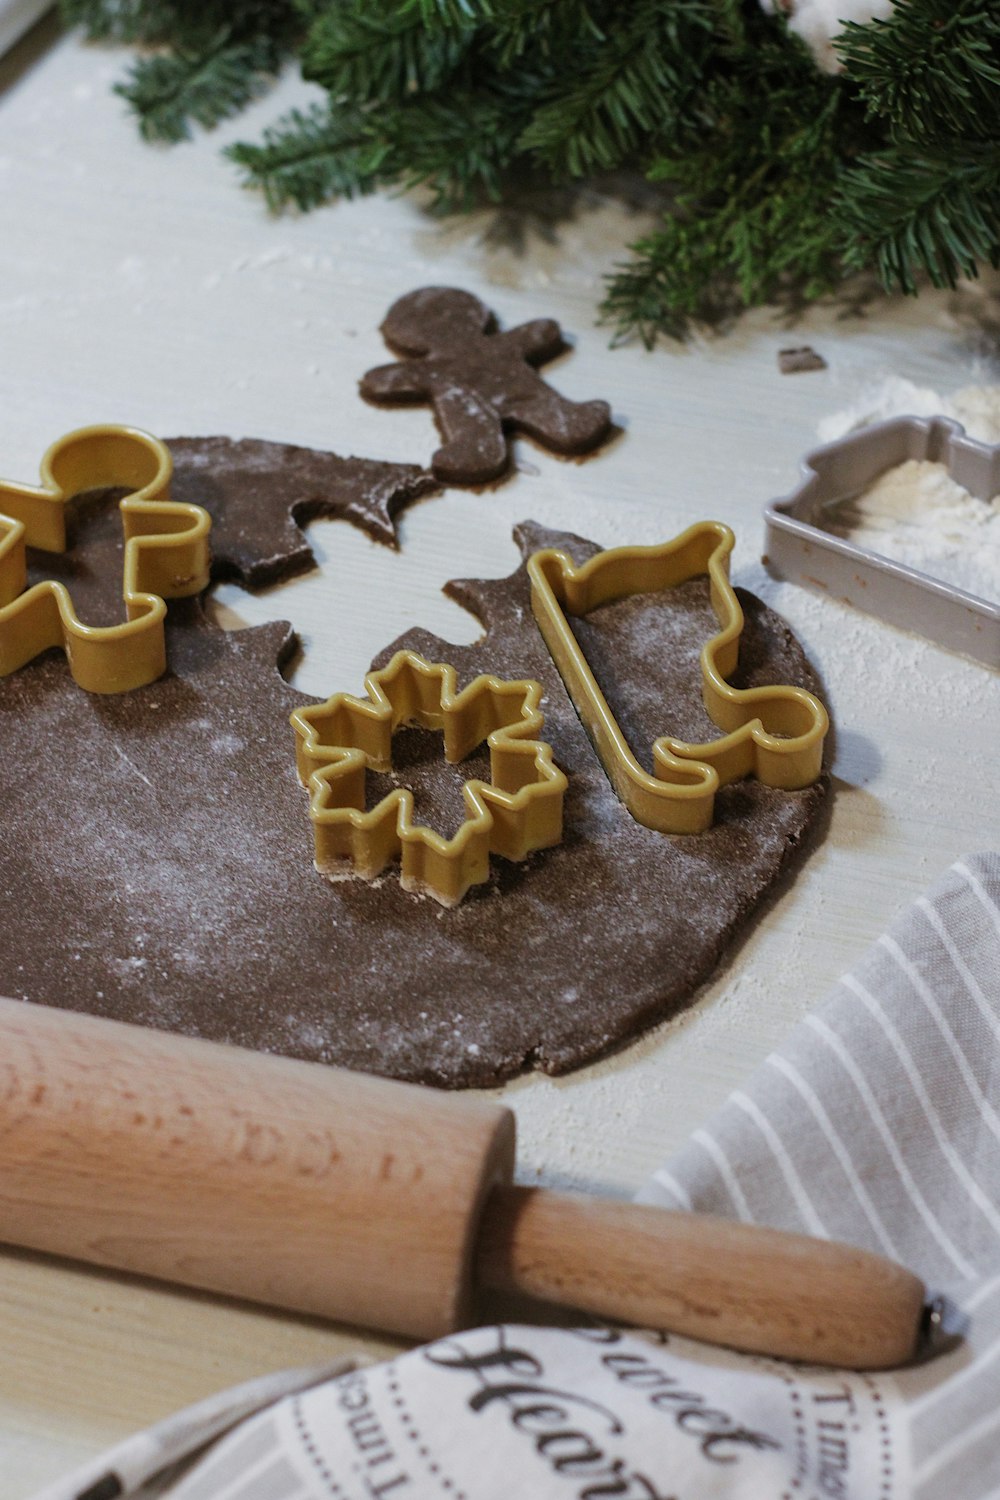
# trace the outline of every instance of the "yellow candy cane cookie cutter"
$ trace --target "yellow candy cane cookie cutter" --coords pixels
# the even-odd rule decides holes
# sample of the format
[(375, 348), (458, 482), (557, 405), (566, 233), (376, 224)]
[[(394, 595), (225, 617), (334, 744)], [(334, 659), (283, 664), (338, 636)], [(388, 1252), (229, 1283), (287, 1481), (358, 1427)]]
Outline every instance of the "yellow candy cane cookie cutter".
[[(637, 821), (655, 830), (670, 833), (700, 833), (712, 824), (715, 793), (721, 786), (752, 773), (767, 785), (789, 790), (807, 787), (819, 777), (829, 720), (825, 708), (813, 694), (801, 688), (779, 685), (740, 690), (725, 681), (737, 666), (744, 616), (727, 574), (735, 537), (723, 523), (702, 521), (662, 545), (622, 547), (601, 552), (578, 566), (564, 550), (544, 549), (528, 559), (532, 609), (544, 639), (616, 793)], [(646, 771), (637, 760), (591, 670), (570, 623), (571, 616), (583, 616), (602, 605), (643, 593), (667, 590), (697, 576), (708, 574), (711, 604), (722, 629), (703, 646), (700, 659), (705, 709), (724, 735), (710, 742), (694, 745), (662, 735), (653, 744), (654, 775)]]
[[(293, 712), (299, 778), (309, 789), (316, 869), (333, 877), (347, 872), (372, 880), (398, 858), (403, 889), (430, 894), (445, 906), (457, 905), (472, 885), (488, 880), (490, 853), (515, 861), (561, 841), (565, 775), (554, 763), (551, 746), (536, 737), (543, 726), (540, 683), (531, 679), (512, 681), (482, 674), (457, 693), (455, 668), (445, 663), (430, 663), (414, 652), (399, 651), (383, 669), (366, 675), (367, 699), (339, 693), (323, 703)], [(392, 735), (398, 727), (411, 724), (443, 732), (445, 760), (458, 763), (485, 739), (490, 751), (491, 782), (475, 779), (464, 783), (465, 821), (449, 838), (413, 821), (414, 798), (406, 787), (392, 791), (369, 811), (364, 810), (366, 770), (390, 771)]]
[[(108, 424), (85, 427), (63, 436), (50, 446), (40, 463), (41, 486), (31, 486), (0, 480), (0, 677), (10, 674), (50, 647), (63, 647), (75, 682), (89, 692), (122, 693), (156, 680), (166, 669), (164, 630), (165, 600), (199, 594), (209, 584), (209, 514), (199, 506), (169, 500), (172, 459), (165, 445), (147, 432), (128, 426)], [(113, 626), (88, 626), (78, 619), (68, 588), (56, 580), (45, 580), (27, 589), (26, 546), (53, 552), (66, 551), (66, 502), (86, 490), (112, 487), (133, 491), (119, 502), (124, 536), (123, 596), (127, 621)]]

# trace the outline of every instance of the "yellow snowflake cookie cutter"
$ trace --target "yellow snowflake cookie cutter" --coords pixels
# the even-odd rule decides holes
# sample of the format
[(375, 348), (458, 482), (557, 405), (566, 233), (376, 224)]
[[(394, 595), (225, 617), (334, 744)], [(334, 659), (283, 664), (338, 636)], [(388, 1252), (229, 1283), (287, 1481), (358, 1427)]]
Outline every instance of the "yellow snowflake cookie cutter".
[[(199, 506), (169, 500), (172, 459), (164, 443), (140, 429), (114, 424), (85, 427), (60, 437), (45, 453), (40, 466), (40, 487), (0, 480), (0, 677), (10, 674), (50, 647), (63, 647), (75, 682), (89, 692), (122, 693), (156, 680), (166, 669), (164, 629), (165, 599), (199, 594), (209, 583), (209, 514)], [(66, 585), (46, 579), (27, 589), (26, 546), (57, 553), (66, 551), (66, 503), (75, 495), (88, 490), (113, 487), (133, 491), (119, 502), (124, 535), (123, 596), (127, 621), (113, 626), (88, 626), (79, 620)]]
[[(565, 774), (554, 764), (551, 746), (536, 737), (543, 724), (540, 683), (532, 680), (509, 681), (482, 674), (456, 693), (456, 672), (450, 664), (430, 663), (414, 652), (398, 651), (384, 668), (366, 675), (367, 699), (339, 693), (323, 703), (293, 712), (290, 719), (295, 730), (298, 775), (309, 791), (317, 870), (332, 877), (347, 871), (372, 880), (398, 857), (403, 889), (429, 893), (445, 906), (456, 906), (471, 886), (488, 880), (490, 853), (515, 861), (561, 841)], [(474, 779), (464, 783), (465, 821), (449, 838), (413, 821), (414, 794), (404, 787), (392, 791), (369, 811), (365, 811), (365, 771), (390, 771), (393, 731), (409, 723), (443, 732), (445, 759), (456, 764), (485, 739), (490, 751), (491, 782)]]
[[(532, 607), (538, 626), (617, 795), (637, 821), (654, 830), (671, 833), (702, 832), (711, 825), (717, 788), (751, 773), (773, 788), (800, 789), (814, 782), (821, 772), (823, 744), (830, 723), (825, 709), (815, 696), (802, 688), (779, 685), (740, 690), (725, 681), (736, 668), (744, 616), (727, 574), (735, 537), (723, 523), (701, 522), (662, 545), (621, 547), (600, 552), (578, 567), (565, 551), (545, 548), (528, 559)], [(654, 775), (639, 764), (594, 676), (570, 624), (570, 616), (582, 616), (605, 604), (641, 593), (665, 590), (707, 573), (711, 604), (722, 629), (703, 646), (700, 659), (705, 708), (724, 736), (704, 744), (691, 744), (662, 735), (653, 744)]]

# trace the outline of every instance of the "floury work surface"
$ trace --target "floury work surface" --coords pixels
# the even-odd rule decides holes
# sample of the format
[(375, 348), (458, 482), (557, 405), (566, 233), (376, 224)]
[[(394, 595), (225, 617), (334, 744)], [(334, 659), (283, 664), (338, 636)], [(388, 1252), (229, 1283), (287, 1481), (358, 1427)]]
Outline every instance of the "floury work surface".
[[(461, 644), (478, 637), (477, 622), (438, 592), (448, 578), (504, 577), (518, 561), (511, 528), (526, 517), (609, 544), (659, 541), (706, 516), (730, 523), (739, 537), (732, 575), (784, 615), (809, 653), (836, 724), (831, 826), (792, 884), (781, 891), (690, 1010), (615, 1056), (566, 1078), (525, 1077), (502, 1092), (518, 1114), (524, 1177), (628, 1195), (821, 997), (829, 983), (956, 855), (997, 841), (987, 801), (1000, 713), (986, 670), (827, 600), (769, 580), (760, 564), (763, 502), (790, 489), (821, 422), (895, 375), (944, 393), (1000, 379), (981, 334), (991, 308), (983, 292), (876, 305), (863, 322), (819, 310), (791, 331), (761, 313), (724, 338), (688, 348), (611, 349), (593, 317), (603, 273), (644, 223), (608, 202), (587, 202), (550, 244), (531, 238), (525, 255), (481, 243), (489, 220), (433, 223), (411, 198), (377, 198), (277, 221), (239, 187), (218, 149), (312, 95), (291, 79), (239, 123), (170, 152), (143, 147), (110, 89), (125, 59), (66, 39), (21, 49), (1, 65), (0, 170), (5, 205), (0, 257), (0, 324), (7, 375), (0, 430), (0, 474), (29, 482), (52, 439), (89, 421), (128, 421), (158, 432), (262, 437), (401, 462), (426, 462), (439, 441), (427, 410), (374, 410), (357, 397), (359, 377), (387, 359), (378, 326), (393, 299), (420, 284), (465, 286), (494, 307), (504, 326), (552, 316), (576, 342), (546, 373), (573, 400), (608, 399), (622, 434), (601, 456), (578, 466), (518, 444), (519, 471), (506, 486), (481, 494), (447, 491), (402, 516), (398, 554), (372, 543), (346, 523), (316, 523), (310, 534), (321, 569), (267, 595), (219, 589), (221, 602), (248, 623), (290, 618), (304, 641), (294, 684), (307, 692), (358, 691), (370, 656), (414, 624)], [(9, 1252), (0, 1283), (6, 1373), (0, 1383), (0, 1443), (6, 1500), (19, 1500), (82, 1457), (198, 1396), (266, 1369), (321, 1361), (340, 1350), (381, 1351), (384, 1342)], [(779, 376), (777, 350), (808, 341), (829, 361), (826, 372)], [(954, 765), (942, 748), (960, 744)]]

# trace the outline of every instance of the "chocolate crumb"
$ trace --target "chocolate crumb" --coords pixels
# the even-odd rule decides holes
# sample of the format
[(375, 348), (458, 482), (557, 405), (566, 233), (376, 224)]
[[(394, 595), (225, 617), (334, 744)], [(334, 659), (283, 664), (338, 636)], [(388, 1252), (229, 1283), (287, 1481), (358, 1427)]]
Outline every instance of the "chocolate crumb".
[(781, 374), (801, 373), (820, 370), (828, 368), (826, 360), (810, 345), (782, 349), (778, 353), (778, 365)]

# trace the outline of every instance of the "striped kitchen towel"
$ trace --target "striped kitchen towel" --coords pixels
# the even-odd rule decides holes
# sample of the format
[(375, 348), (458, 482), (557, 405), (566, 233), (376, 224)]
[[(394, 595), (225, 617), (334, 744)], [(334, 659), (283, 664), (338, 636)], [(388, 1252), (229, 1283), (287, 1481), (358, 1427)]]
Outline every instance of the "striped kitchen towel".
[(958, 1307), (967, 1326), (963, 1342), (951, 1353), (896, 1377), (910, 1433), (914, 1500), (974, 1500), (1000, 1494), (1000, 854), (985, 853), (960, 860), (886, 932), (826, 1001), (647, 1185), (641, 1200), (844, 1240), (881, 1252), (910, 1266)]
[(228, 1422), (219, 1402), (144, 1436), (50, 1489), (36, 1500), (100, 1500), (128, 1496), (185, 1500), (599, 1500), (1000, 1500), (1000, 855), (983, 854), (960, 861), (888, 931), (831, 996), (651, 1181), (643, 1200), (853, 1241), (909, 1264), (960, 1311), (967, 1334), (952, 1352), (894, 1376), (809, 1369), (715, 1349), (679, 1338), (598, 1328), (485, 1327), (458, 1334), (370, 1368), (290, 1375), (281, 1389), (233, 1393), (231, 1416), (261, 1406), (261, 1394), (279, 1396), (196, 1458), (189, 1455)]

